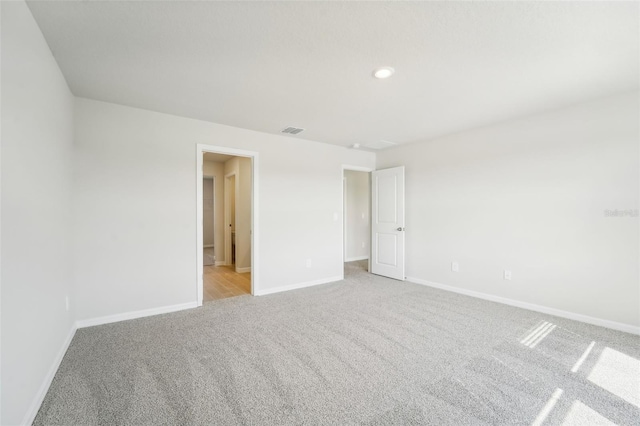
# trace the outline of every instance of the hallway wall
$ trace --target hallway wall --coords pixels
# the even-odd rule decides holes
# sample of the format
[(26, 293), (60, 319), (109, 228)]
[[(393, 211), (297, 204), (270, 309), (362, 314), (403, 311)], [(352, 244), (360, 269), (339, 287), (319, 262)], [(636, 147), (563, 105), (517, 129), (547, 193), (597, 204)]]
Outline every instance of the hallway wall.
[(224, 246), (224, 162), (203, 161), (203, 175), (208, 176), (213, 176), (215, 181), (214, 218), (215, 222), (214, 233), (215, 240), (214, 245), (214, 251), (217, 263), (225, 260)]
[(211, 178), (204, 178), (203, 181), (203, 246), (214, 246), (214, 195), (213, 191), (214, 187), (214, 180)]
[(346, 209), (346, 240), (345, 261), (351, 261), (365, 259), (369, 259), (370, 246), (370, 173), (350, 170), (345, 170), (344, 174), (346, 182), (346, 195), (345, 199)]

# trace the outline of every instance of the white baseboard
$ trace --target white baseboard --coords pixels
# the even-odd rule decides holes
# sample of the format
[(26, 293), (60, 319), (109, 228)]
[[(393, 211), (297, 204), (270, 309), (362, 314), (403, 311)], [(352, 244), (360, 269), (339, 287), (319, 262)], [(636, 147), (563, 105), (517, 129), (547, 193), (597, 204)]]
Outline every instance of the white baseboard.
[(627, 324), (571, 312), (549, 307), (511, 299), (475, 291), (455, 287), (439, 283), (429, 281), (413, 277), (406, 277), (407, 281), (418, 284), (436, 288), (490, 301), (556, 316), (578, 321), (633, 334), (640, 335), (640, 327)]
[(225, 266), (227, 264), (224, 260), (218, 261), (216, 259), (215, 264), (215, 266)]
[(77, 328), (75, 324), (73, 324), (69, 332), (44, 379), (21, 424), (26, 425), (31, 425), (33, 422), (47, 393), (57, 371), (68, 348), (75, 334)]
[(246, 273), (251, 272), (251, 267), (245, 267), (239, 268), (241, 267), (236, 267), (235, 270), (238, 273)]
[(100, 317), (76, 321), (76, 326), (78, 329), (88, 327), (139, 318), (173, 312), (194, 308), (198, 306), (197, 300), (193, 302), (190, 302), (181, 304), (136, 311)]
[(369, 256), (361, 256), (359, 257), (355, 257), (347, 258), (346, 257), (345, 262), (350, 262), (364, 260), (368, 260), (369, 258)]
[(317, 280), (300, 283), (284, 286), (274, 288), (265, 290), (260, 290), (254, 293), (254, 295), (259, 296), (282, 292), (287, 291), (309, 287), (317, 285), (329, 283), (339, 281), (343, 279), (343, 276), (336, 276), (334, 277), (326, 278)]

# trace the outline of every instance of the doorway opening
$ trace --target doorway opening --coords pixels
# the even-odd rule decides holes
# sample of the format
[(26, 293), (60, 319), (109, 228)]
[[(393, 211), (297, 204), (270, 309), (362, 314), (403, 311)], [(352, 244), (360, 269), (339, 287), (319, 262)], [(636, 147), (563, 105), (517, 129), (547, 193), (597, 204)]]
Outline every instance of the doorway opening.
[(257, 233), (255, 218), (257, 214), (257, 192), (256, 187), (257, 153), (221, 147), (198, 145), (197, 154), (198, 211), (197, 224), (197, 282), (196, 286), (198, 305), (214, 300), (255, 293), (257, 288), (257, 253), (256, 249)]
[(346, 274), (350, 269), (369, 270), (369, 263), (371, 247), (371, 173), (371, 169), (352, 166), (343, 166), (343, 260)]

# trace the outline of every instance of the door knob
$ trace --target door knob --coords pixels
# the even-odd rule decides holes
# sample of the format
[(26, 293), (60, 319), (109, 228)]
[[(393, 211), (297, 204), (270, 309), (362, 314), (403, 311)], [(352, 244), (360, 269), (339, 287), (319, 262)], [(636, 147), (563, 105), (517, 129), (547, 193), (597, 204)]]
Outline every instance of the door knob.
[(397, 231), (404, 231), (404, 227), (399, 227), (398, 226)]

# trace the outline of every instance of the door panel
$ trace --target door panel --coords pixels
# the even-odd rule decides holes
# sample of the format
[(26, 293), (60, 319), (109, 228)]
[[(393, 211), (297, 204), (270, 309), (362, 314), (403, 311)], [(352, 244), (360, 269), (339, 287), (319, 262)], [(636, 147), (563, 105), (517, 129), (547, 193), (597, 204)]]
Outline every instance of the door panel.
[(397, 180), (395, 175), (391, 175), (387, 176), (384, 175), (375, 177), (377, 181), (376, 192), (378, 196), (378, 200), (382, 199), (384, 202), (377, 204), (377, 211), (378, 215), (377, 217), (378, 223), (389, 223), (393, 224), (397, 223), (397, 196), (396, 192), (397, 188)]
[(404, 281), (405, 276), (404, 259), (405, 236), (404, 229), (404, 167), (397, 167), (372, 172), (372, 251), (371, 272), (380, 275)]
[(377, 248), (378, 252), (376, 257), (379, 264), (393, 267), (397, 266), (397, 236), (392, 234), (384, 234), (378, 233), (377, 236), (378, 239), (377, 244)]

